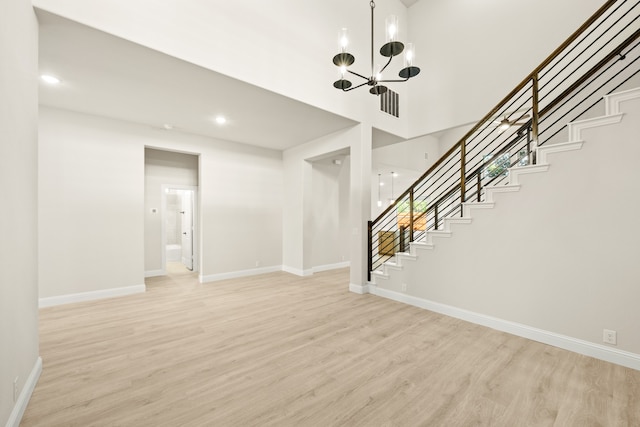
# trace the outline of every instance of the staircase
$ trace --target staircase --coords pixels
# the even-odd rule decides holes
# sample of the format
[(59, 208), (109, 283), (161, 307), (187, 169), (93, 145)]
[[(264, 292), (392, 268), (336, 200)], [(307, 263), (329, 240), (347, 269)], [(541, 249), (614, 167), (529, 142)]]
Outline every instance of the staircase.
[[(635, 173), (640, 153), (640, 89), (625, 89), (640, 86), (640, 1), (609, 0), (511, 92), (384, 212), (368, 224), (370, 292), (379, 295), (613, 362), (640, 369), (640, 310), (635, 306), (640, 299), (640, 224), (634, 216), (640, 208), (640, 186)], [(604, 329), (618, 331), (618, 343), (602, 345)]]
[[(444, 219), (444, 228), (427, 232), (421, 240), (410, 243), (408, 253), (398, 253), (373, 273), (370, 293), (456, 317), (640, 370), (640, 308), (640, 221), (636, 219), (640, 201), (640, 185), (635, 177), (640, 153), (640, 88), (610, 94), (604, 98), (605, 112), (604, 116), (573, 122), (568, 125), (569, 141), (539, 147), (537, 165), (510, 168), (506, 185), (484, 188), (483, 201), (464, 204), (464, 217)], [(602, 329), (617, 330), (618, 347), (602, 346)]]

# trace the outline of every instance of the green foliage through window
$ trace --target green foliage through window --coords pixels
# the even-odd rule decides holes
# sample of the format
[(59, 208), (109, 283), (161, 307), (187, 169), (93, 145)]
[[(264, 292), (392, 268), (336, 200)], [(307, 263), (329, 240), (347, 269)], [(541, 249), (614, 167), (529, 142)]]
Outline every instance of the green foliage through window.
[(483, 171), (483, 178), (494, 178), (500, 175), (508, 175), (508, 169), (510, 166), (510, 156), (508, 152), (492, 160), (493, 155), (488, 155), (484, 156), (484, 162), (486, 165)]
[[(414, 200), (414, 207), (413, 211), (416, 213), (426, 212), (428, 204), (426, 200)], [(397, 213), (410, 213), (410, 200), (406, 200), (401, 202), (397, 206)]]

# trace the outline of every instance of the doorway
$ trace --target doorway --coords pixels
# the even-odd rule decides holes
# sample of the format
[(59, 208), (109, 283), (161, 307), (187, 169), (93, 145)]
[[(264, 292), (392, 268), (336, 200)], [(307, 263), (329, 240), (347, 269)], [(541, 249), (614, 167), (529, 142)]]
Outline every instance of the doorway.
[(190, 271), (198, 271), (197, 240), (197, 187), (174, 185), (163, 185), (162, 192), (163, 197), (162, 206), (162, 221), (163, 265), (167, 271), (169, 265), (179, 263)]

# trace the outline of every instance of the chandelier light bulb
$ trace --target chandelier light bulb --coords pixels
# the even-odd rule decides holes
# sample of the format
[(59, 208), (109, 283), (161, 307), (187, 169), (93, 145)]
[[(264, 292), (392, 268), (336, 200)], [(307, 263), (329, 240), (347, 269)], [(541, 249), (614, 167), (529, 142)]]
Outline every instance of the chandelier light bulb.
[(387, 42), (389, 42), (396, 41), (398, 34), (398, 20), (397, 16), (393, 15), (390, 15), (386, 20), (387, 38)]
[(412, 67), (415, 59), (415, 52), (413, 43), (407, 43), (405, 53), (405, 67)]
[(340, 67), (340, 73), (342, 78), (344, 79), (345, 75), (347, 71), (347, 67), (343, 65), (343, 66)]
[(347, 52), (347, 48), (349, 43), (348, 34), (348, 29), (346, 28), (342, 28), (339, 35), (339, 43), (341, 48), (341, 52), (343, 53)]

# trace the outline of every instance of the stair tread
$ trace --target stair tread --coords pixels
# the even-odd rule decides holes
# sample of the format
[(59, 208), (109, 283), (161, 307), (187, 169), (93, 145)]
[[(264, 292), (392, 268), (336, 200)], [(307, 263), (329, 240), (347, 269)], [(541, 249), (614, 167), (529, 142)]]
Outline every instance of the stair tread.
[(414, 245), (417, 247), (433, 247), (433, 244), (432, 244), (425, 242), (420, 241), (416, 241), (409, 244)]
[(416, 258), (416, 255), (406, 252), (399, 252), (395, 254), (397, 255), (395, 256), (399, 256), (412, 259), (412, 258)]

